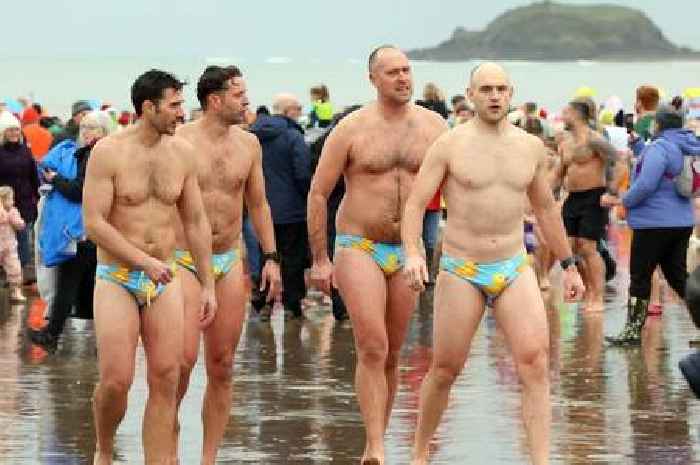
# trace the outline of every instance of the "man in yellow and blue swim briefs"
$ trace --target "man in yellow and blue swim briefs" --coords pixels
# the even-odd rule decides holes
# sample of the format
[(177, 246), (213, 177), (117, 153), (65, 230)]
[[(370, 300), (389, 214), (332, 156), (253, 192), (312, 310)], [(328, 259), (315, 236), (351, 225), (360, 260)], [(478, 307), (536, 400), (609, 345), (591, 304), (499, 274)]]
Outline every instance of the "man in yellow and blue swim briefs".
[[(443, 254), (435, 291), (433, 358), (429, 373), (423, 381), (412, 465), (427, 465), (429, 457), (429, 444), (446, 407), (451, 386), (464, 367), (472, 341), (487, 306), (491, 307), (513, 355), (522, 387), (523, 418), (528, 439), (530, 462), (534, 465), (548, 465), (551, 415), (548, 362), (549, 334), (545, 309), (534, 272), (528, 264), (523, 242), (523, 220), (528, 199), (548, 245), (562, 263), (565, 300), (572, 301), (580, 298), (584, 290), (548, 180), (547, 153), (542, 141), (511, 125), (506, 117), (514, 90), (509, 77), (500, 65), (485, 63), (473, 69), (467, 93), (476, 110), (476, 118), (440, 138), (429, 150), (406, 204), (402, 226), (402, 239), (406, 254), (404, 272), (415, 289), (421, 289), (427, 278), (427, 268), (419, 246), (419, 238), (424, 210), (437, 188), (441, 186), (448, 212), (443, 241)], [(465, 462), (466, 458), (458, 457), (455, 462)]]
[[(183, 351), (183, 296), (180, 277), (173, 260), (176, 233), (172, 219), (173, 211), (178, 212), (196, 264), (202, 266), (211, 262), (211, 230), (205, 215), (195, 167), (191, 160), (197, 155), (191, 145), (174, 134), (177, 122), (183, 115), (182, 82), (169, 73), (151, 69), (139, 77), (132, 86), (132, 100), (140, 120), (133, 128), (102, 139), (92, 148), (83, 189), (83, 214), (87, 236), (96, 244), (98, 263), (94, 293), (94, 315), (99, 375), (93, 398), (93, 407), (96, 438), (93, 465), (112, 465), (114, 456), (115, 434), (127, 408), (128, 392), (133, 381), (137, 346), (141, 338), (146, 358), (148, 395), (143, 422), (143, 463), (171, 463), (173, 428), (177, 402), (176, 391)], [(200, 275), (202, 285), (196, 300), (203, 315), (215, 315), (217, 310), (213, 275), (207, 270)]]
[[(260, 148), (256, 137), (236, 126), (243, 121), (248, 104), (246, 85), (241, 72), (236, 66), (210, 66), (203, 73), (197, 85), (197, 95), (204, 113), (200, 119), (179, 128), (177, 134), (197, 148), (197, 154), (193, 159), (197, 167), (199, 186), (202, 192), (205, 214), (211, 224), (213, 257), (208, 267), (215, 277), (215, 288), (219, 308), (213, 320), (204, 319), (199, 310), (200, 268), (194, 266), (188, 251), (190, 247), (183, 228), (177, 228), (177, 250), (175, 257), (181, 269), (185, 302), (184, 355), (177, 392), (178, 407), (187, 390), (190, 374), (197, 360), (200, 343), (203, 336), (207, 382), (202, 409), (203, 437), (201, 465), (213, 465), (230, 415), (233, 359), (243, 325), (247, 291), (241, 260), (240, 245), (244, 200), (265, 256), (265, 264), (261, 274), (262, 286), (266, 288), (268, 301), (272, 301), (279, 290), (280, 274), (273, 227), (268, 204), (266, 200)], [(179, 463), (177, 447), (180, 421), (176, 421), (172, 439), (171, 463)]]

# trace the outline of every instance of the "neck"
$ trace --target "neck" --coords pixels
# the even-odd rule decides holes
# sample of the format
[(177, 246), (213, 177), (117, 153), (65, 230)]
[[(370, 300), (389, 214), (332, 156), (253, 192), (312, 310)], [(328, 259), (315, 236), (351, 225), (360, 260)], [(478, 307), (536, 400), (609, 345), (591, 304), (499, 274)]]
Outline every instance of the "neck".
[(640, 118), (649, 115), (653, 115), (657, 112), (654, 110), (642, 110), (640, 114), (639, 113)]
[(408, 113), (409, 109), (409, 103), (398, 103), (394, 101), (384, 98), (380, 96), (377, 101), (380, 114), (387, 120), (399, 119), (403, 117)]
[(496, 135), (500, 135), (506, 130), (509, 125), (509, 123), (506, 118), (503, 118), (497, 122), (489, 122), (484, 120), (477, 115), (472, 119), (474, 125), (478, 128), (480, 132), (489, 133)]
[(158, 131), (149, 123), (145, 120), (142, 119), (137, 126), (138, 135), (139, 139), (144, 146), (148, 147), (152, 147), (158, 144), (161, 140), (162, 134)]
[(214, 139), (221, 138), (225, 137), (229, 132), (231, 126), (222, 121), (221, 119), (212, 114), (205, 111), (201, 119), (201, 123), (206, 133)]
[(590, 129), (588, 125), (585, 123), (581, 122), (579, 123), (575, 123), (573, 126), (572, 131), (575, 136), (582, 136), (586, 134), (587, 134)]

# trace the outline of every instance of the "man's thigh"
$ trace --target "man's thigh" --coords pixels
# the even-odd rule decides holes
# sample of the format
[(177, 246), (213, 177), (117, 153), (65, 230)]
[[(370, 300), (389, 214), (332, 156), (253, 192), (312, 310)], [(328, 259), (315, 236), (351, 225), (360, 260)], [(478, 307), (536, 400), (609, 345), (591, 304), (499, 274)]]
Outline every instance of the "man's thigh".
[(387, 284), (384, 274), (369, 254), (358, 250), (350, 249), (338, 249), (335, 254), (334, 265), (334, 281), (346, 306), (352, 321), (355, 339), (357, 345), (364, 343), (365, 339), (372, 341), (382, 340), (388, 345), (385, 322), (387, 299)]
[(496, 319), (502, 329), (516, 361), (526, 359), (542, 350), (547, 350), (549, 346), (549, 336), (547, 315), (534, 271), (529, 266), (501, 295), (496, 301), (494, 311)]
[(179, 366), (182, 360), (184, 332), (184, 299), (182, 290), (181, 277), (178, 275), (168, 284), (160, 295), (151, 301), (151, 305), (143, 308), (141, 316), (141, 333), (149, 371), (157, 372)]
[(193, 273), (181, 267), (178, 270), (178, 274), (181, 280), (183, 299), (183, 334), (184, 356), (188, 363), (192, 363), (196, 360), (199, 350), (201, 329), (199, 324), (200, 318), (201, 292), (201, 286), (199, 281)]
[(385, 319), (387, 332), (389, 340), (389, 350), (396, 352), (401, 348), (414, 311), (416, 307), (418, 297), (418, 293), (410, 288), (408, 279), (404, 276), (402, 272), (398, 271), (391, 276), (387, 281), (387, 294), (386, 315)]
[(110, 376), (123, 380), (131, 380), (133, 376), (136, 347), (137, 347), (140, 326), (138, 306), (130, 293), (117, 284), (97, 278), (95, 285), (93, 307), (99, 371), (101, 376)]
[(246, 292), (244, 278), (242, 270), (242, 265), (239, 261), (229, 272), (216, 283), (216, 295), (218, 307), (216, 315), (211, 325), (204, 331), (205, 349), (207, 356), (207, 363), (225, 357), (231, 361), (240, 337), (245, 316)]
[(471, 342), (485, 311), (485, 300), (482, 293), (472, 284), (445, 271), (439, 274), (436, 285), (435, 294), (433, 334), (433, 352), (434, 366), (464, 366), (470, 348)]

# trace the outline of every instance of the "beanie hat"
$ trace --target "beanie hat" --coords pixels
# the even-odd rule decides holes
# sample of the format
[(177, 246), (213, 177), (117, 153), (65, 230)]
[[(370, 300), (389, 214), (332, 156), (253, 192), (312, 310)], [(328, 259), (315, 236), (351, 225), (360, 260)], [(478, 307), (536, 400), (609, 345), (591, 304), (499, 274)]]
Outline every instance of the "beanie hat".
[(0, 113), (0, 144), (4, 144), (4, 136), (5, 130), (11, 128), (15, 128), (20, 129), (21, 127), (19, 120), (12, 114), (9, 112), (5, 111)]
[(74, 103), (71, 108), (71, 113), (72, 117), (76, 116), (77, 114), (82, 112), (85, 111), (92, 111), (92, 108), (88, 102), (84, 100), (79, 100)]

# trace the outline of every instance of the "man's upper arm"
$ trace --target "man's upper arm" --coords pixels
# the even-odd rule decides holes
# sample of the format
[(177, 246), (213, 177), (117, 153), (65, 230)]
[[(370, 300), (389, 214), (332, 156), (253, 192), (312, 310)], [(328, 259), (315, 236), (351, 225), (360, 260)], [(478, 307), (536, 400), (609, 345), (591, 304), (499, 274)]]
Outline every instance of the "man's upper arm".
[(95, 220), (102, 219), (106, 220), (111, 212), (114, 199), (114, 175), (115, 171), (113, 154), (108, 141), (101, 141), (92, 150), (91, 155), (87, 163), (84, 187), (83, 204), (83, 212), (87, 226)]
[(546, 148), (540, 140), (535, 140), (533, 148), (537, 159), (537, 163), (534, 175), (527, 192), (530, 203), (534, 211), (539, 209), (546, 208), (554, 203), (551, 184), (549, 177), (549, 171), (547, 165), (547, 157)]
[(193, 146), (187, 141), (181, 138), (175, 149), (179, 151), (180, 158), (183, 162), (183, 166), (185, 171), (182, 191), (177, 203), (178, 210), (183, 224), (192, 224), (199, 221), (203, 212), (203, 205), (198, 180), (198, 168)]
[(608, 142), (605, 138), (601, 136), (596, 134), (589, 142), (590, 148), (602, 157), (606, 161), (615, 161), (617, 157), (617, 151), (613, 145)]
[(351, 131), (346, 121), (342, 121), (339, 125), (334, 128), (325, 142), (319, 162), (311, 184), (311, 190), (316, 194), (328, 197), (336, 185), (345, 168), (351, 146)]
[(262, 148), (257, 138), (251, 135), (249, 142), (251, 145), (252, 161), (250, 171), (246, 183), (246, 190), (245, 192), (246, 204), (249, 208), (261, 205), (266, 199), (265, 185), (262, 166)]

